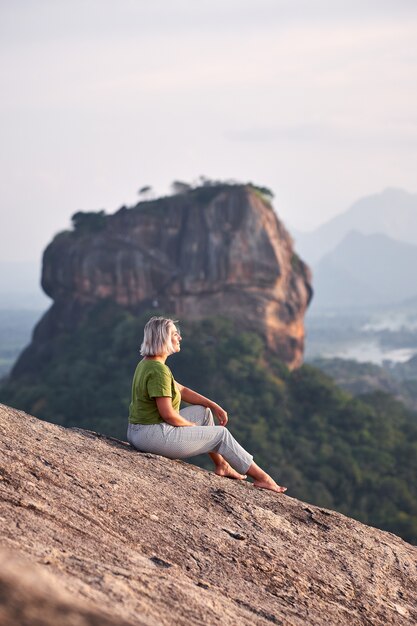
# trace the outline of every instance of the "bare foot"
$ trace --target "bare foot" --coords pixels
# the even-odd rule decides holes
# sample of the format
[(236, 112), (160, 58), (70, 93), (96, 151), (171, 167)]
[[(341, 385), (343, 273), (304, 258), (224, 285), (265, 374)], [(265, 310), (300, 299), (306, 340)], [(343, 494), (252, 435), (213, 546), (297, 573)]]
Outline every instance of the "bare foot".
[(265, 489), (273, 491), (279, 493), (284, 493), (287, 489), (287, 487), (279, 486), (274, 480), (270, 479), (271, 480), (257, 481), (253, 482), (254, 487), (262, 489)]
[(218, 465), (217, 465), (215, 470), (215, 474), (220, 476), (229, 478), (233, 479), (244, 480), (248, 477), (239, 473), (235, 470), (227, 463), (224, 464)]

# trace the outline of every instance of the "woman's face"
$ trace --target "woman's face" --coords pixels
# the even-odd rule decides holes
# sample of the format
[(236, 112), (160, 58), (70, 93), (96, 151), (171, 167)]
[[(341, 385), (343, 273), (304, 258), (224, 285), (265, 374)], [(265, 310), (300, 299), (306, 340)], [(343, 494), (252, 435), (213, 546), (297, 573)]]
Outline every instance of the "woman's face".
[(170, 333), (170, 337), (173, 349), (173, 353), (179, 352), (180, 350), (180, 343), (182, 338), (178, 330), (175, 325), (172, 325)]

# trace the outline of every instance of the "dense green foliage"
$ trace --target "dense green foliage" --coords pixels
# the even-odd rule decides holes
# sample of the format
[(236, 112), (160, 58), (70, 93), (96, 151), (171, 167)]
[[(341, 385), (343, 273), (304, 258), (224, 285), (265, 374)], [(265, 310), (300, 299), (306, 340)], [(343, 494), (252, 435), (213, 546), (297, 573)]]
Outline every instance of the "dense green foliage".
[[(417, 543), (417, 418), (392, 398), (379, 392), (359, 399), (340, 390), (325, 374), (308, 365), (292, 373), (275, 357), (268, 354), (261, 339), (253, 333), (238, 332), (230, 321), (218, 318), (181, 325), (183, 340), (181, 353), (171, 357), (168, 362), (178, 381), (216, 400), (229, 411), (231, 431), (239, 440), (271, 474), (288, 487), (288, 494), (313, 503), (338, 510), (363, 521), (399, 534), (409, 541)], [(67, 425), (96, 429), (124, 439), (132, 376), (138, 357), (138, 349), (146, 316), (138, 318), (112, 304), (103, 303), (94, 310), (74, 335), (60, 337), (55, 357), (34, 377), (8, 382), (0, 391), (0, 400), (48, 420)]]
[(105, 227), (106, 220), (105, 211), (101, 210), (96, 212), (84, 212), (80, 211), (76, 213), (72, 216), (72, 221), (75, 233), (80, 234), (89, 234), (97, 232)]
[(330, 376), (338, 386), (356, 396), (360, 396), (380, 390), (388, 392), (413, 411), (417, 411), (417, 376), (415, 358), (405, 363), (386, 363), (382, 366), (367, 362), (363, 363), (352, 360), (337, 358), (312, 359), (311, 364)]
[[(221, 193), (232, 188), (249, 188), (261, 198), (263, 202), (270, 204), (274, 197), (272, 190), (265, 186), (257, 185), (251, 182), (241, 183), (235, 180), (224, 180), (212, 179), (202, 176), (194, 183), (189, 183), (182, 181), (176, 180), (171, 183), (172, 195), (187, 195), (193, 198), (199, 205), (209, 203)], [(146, 201), (138, 206), (143, 209), (143, 203), (148, 208), (157, 206), (152, 201), (150, 194), (152, 194), (152, 189), (149, 185), (139, 189), (139, 195)], [(167, 197), (157, 199), (158, 203), (167, 199)]]

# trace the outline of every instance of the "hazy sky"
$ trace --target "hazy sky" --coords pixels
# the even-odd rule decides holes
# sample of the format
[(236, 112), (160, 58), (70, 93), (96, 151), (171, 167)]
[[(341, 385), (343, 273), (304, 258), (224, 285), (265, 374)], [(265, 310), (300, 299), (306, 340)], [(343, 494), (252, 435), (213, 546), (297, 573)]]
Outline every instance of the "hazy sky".
[(54, 233), (69, 226), (71, 214), (79, 210), (113, 210), (137, 202), (137, 189), (151, 184), (159, 194), (167, 192), (174, 178), (190, 182), (201, 176), (251, 181), (273, 188), (277, 213), (289, 225), (307, 231), (348, 207), (356, 199), (394, 185), (417, 193), (417, 0), (0, 0), (0, 74), (1, 260), (37, 260)]

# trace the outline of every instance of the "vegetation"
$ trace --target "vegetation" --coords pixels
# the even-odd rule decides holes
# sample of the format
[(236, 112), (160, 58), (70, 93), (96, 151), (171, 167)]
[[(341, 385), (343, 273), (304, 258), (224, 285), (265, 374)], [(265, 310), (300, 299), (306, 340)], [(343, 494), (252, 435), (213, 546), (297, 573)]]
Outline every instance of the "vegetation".
[(179, 195), (187, 193), (191, 190), (191, 185), (185, 182), (176, 180), (172, 182), (171, 187), (172, 193), (175, 195)]
[(75, 233), (80, 234), (87, 234), (94, 233), (101, 230), (105, 227), (106, 219), (105, 210), (94, 212), (83, 212), (79, 211), (72, 216), (72, 221)]
[(417, 411), (417, 379), (416, 362), (414, 358), (407, 362), (395, 364), (388, 362), (381, 366), (371, 363), (361, 363), (354, 360), (335, 358), (312, 359), (311, 364), (321, 370), (335, 381), (338, 386), (356, 396), (360, 396), (376, 391), (387, 391), (411, 410)]
[[(232, 179), (228, 180), (211, 179), (201, 175), (194, 183), (188, 183), (184, 181), (174, 180), (171, 184), (171, 191), (173, 195), (190, 195), (199, 202), (206, 203), (211, 201), (220, 192), (235, 187), (246, 187), (252, 190), (265, 202), (270, 203), (274, 196), (272, 190), (268, 187), (256, 185), (251, 182), (245, 183), (241, 183)], [(152, 187), (148, 186), (144, 186), (137, 192), (143, 202), (150, 201), (155, 199), (155, 195)], [(159, 201), (165, 198), (158, 198)]]
[(188, 192), (189, 194), (195, 202), (196, 207), (209, 203), (217, 197), (221, 192), (226, 191), (232, 186), (228, 183), (221, 183), (213, 180), (213, 184), (206, 184), (193, 188)]
[(270, 203), (274, 197), (274, 194), (270, 188), (263, 186), (256, 185), (252, 183), (248, 183), (247, 186), (251, 188), (260, 196), (262, 200), (268, 203)]
[(155, 195), (152, 186), (146, 185), (145, 185), (138, 190), (138, 194), (142, 201), (149, 201), (155, 199)]
[(204, 177), (200, 177), (199, 181), (199, 185), (194, 187), (190, 186), (186, 193), (190, 193), (200, 202), (209, 202), (221, 191), (229, 189), (232, 187), (247, 187), (253, 191), (265, 202), (270, 203), (275, 195), (273, 193), (269, 188), (256, 185), (250, 182), (245, 184), (231, 180), (227, 181), (214, 180), (208, 179)]
[[(255, 455), (256, 460), (283, 484), (288, 485), (288, 494), (322, 506), (335, 509), (368, 523), (399, 534), (410, 542), (417, 542), (417, 418), (391, 397), (380, 391), (357, 399), (341, 390), (323, 372), (309, 365), (291, 373), (275, 356), (268, 353), (261, 339), (255, 334), (236, 331), (232, 322), (221, 318), (211, 318), (200, 322), (185, 322), (181, 327), (183, 342), (181, 353), (172, 357), (168, 363), (179, 381), (215, 399), (229, 411), (231, 432)], [(131, 380), (137, 360), (143, 325), (149, 315), (135, 316), (111, 303), (101, 303), (92, 311), (76, 333), (58, 338), (54, 357), (34, 377), (7, 382), (0, 391), (0, 401), (25, 410), (42, 418), (68, 426), (79, 426), (97, 430), (125, 439)]]
[(23, 347), (29, 343), (33, 327), (38, 320), (41, 314), (39, 310), (0, 310), (0, 379), (6, 376), (11, 369)]
[(291, 258), (291, 266), (294, 271), (299, 272), (302, 265), (302, 262), (299, 256), (293, 251)]

